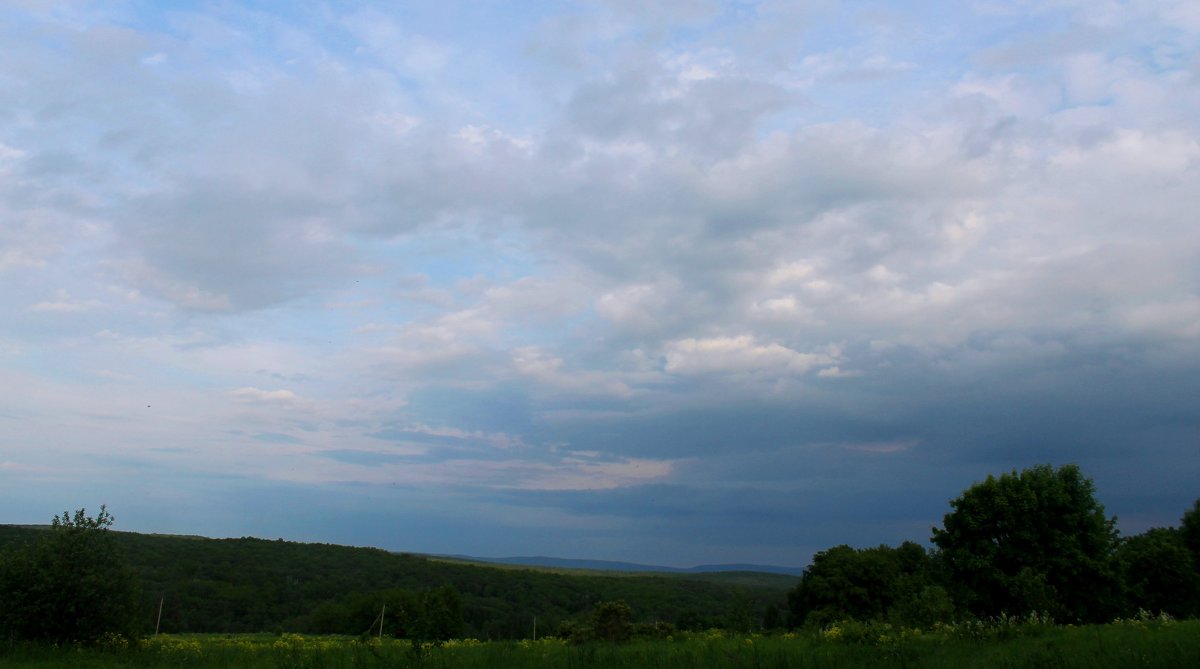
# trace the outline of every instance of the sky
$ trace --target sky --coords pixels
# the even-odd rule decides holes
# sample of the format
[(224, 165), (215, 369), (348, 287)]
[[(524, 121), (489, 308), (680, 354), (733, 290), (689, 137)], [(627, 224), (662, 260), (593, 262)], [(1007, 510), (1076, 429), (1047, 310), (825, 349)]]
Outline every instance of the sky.
[(827, 547), (925, 542), (961, 491), (986, 477), (1040, 464), (1079, 464), (1125, 535), (1175, 524), (1200, 491), (1200, 5), (1192, 0), (889, 2), (825, 1), (249, 2), (0, 0), (0, 523), (43, 523), (64, 510), (108, 504), (121, 530), (327, 542), (418, 552), (612, 559), (680, 566), (734, 561), (799, 566)]

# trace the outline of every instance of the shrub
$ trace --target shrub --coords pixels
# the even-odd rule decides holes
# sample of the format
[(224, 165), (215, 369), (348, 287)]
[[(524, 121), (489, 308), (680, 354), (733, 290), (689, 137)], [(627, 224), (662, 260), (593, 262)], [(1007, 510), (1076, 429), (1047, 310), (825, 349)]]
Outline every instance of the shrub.
[(613, 642), (626, 641), (633, 635), (632, 611), (628, 604), (621, 600), (601, 602), (596, 608), (592, 617), (592, 634), (596, 639)]

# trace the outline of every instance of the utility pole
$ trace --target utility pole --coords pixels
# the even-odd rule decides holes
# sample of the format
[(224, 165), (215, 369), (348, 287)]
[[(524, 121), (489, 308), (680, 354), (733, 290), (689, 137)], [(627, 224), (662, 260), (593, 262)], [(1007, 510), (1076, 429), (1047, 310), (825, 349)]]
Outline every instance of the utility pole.
[(163, 600), (165, 599), (165, 595), (160, 598), (160, 604), (158, 610), (156, 621), (156, 625), (155, 636), (159, 634), (163, 604)]
[(383, 631), (385, 612), (386, 612), (386, 604), (383, 603), (380, 616), (380, 625), (379, 630), (378, 637), (381, 641)]

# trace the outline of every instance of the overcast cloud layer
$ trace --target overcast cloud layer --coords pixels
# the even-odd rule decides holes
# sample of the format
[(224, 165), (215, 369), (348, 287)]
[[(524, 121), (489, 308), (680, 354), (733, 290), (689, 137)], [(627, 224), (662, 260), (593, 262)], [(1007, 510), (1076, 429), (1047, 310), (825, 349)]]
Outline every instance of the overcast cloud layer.
[(926, 3), (814, 2), (345, 3), (27, 2), (0, 2), (0, 523), (44, 522), (61, 510), (108, 503), (121, 529), (367, 544), (409, 551), (606, 558), (679, 565), (740, 561), (802, 565), (820, 548), (926, 539), (954, 496), (984, 476), (1041, 463), (1080, 463), (1126, 534), (1175, 522), (1200, 490), (1200, 6), (1192, 0)]

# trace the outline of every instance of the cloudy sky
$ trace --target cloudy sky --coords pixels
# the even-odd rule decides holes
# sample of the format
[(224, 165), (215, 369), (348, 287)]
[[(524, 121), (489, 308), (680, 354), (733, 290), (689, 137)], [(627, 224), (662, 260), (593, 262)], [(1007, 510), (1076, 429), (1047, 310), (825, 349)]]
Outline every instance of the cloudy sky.
[(1200, 491), (1200, 5), (1192, 1), (680, 2), (386, 2), (0, 1), (0, 522), (38, 523), (63, 510), (109, 504), (119, 529), (336, 542), (424, 552), (605, 558), (675, 565), (735, 561), (803, 565), (816, 549), (927, 539), (955, 495), (985, 476), (1041, 463), (1079, 463), (1126, 534), (1176, 522)]

